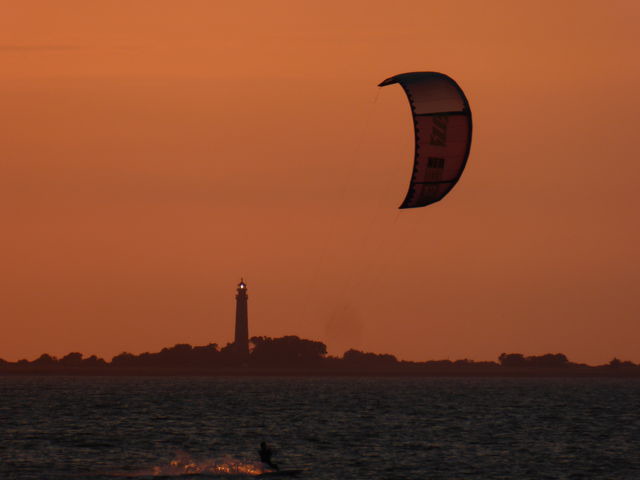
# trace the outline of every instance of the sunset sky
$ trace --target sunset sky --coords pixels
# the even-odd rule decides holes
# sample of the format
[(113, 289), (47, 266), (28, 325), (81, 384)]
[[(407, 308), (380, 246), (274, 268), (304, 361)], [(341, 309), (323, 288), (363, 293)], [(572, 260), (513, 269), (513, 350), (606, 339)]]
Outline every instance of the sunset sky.
[[(640, 93), (640, 1), (251, 1), (4, 1), (0, 10), (0, 181), (1, 211), (0, 358), (11, 360), (77, 351), (109, 358), (124, 351), (139, 353), (182, 343), (223, 345), (232, 340), (236, 285), (243, 276), (249, 287), (250, 335), (293, 335), (325, 342), (334, 356), (352, 347), (409, 360), (446, 359), (495, 360), (502, 351), (532, 355), (562, 351), (573, 361), (599, 364), (617, 357), (640, 363)], [(469, 162), (460, 182), (442, 202), (424, 208), (400, 211), (413, 163), (413, 132), (408, 104), (399, 85), (378, 89), (377, 83), (400, 72), (440, 71), (453, 77), (466, 93), (473, 113), (474, 135)]]

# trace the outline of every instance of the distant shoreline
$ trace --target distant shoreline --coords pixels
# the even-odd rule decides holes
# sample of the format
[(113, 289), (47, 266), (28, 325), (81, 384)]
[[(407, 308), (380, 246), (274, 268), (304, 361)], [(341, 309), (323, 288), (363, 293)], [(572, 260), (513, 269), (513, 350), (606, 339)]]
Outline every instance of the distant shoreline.
[(283, 376), (316, 377), (322, 376), (343, 377), (510, 377), (534, 378), (547, 377), (595, 377), (640, 378), (640, 365), (615, 358), (605, 365), (594, 366), (571, 362), (563, 353), (551, 353), (535, 356), (525, 356), (519, 353), (501, 353), (497, 361), (447, 360), (430, 360), (422, 362), (398, 360), (394, 355), (348, 350), (340, 357), (327, 356), (326, 345), (321, 342), (303, 339), (296, 336), (285, 336), (280, 338), (254, 337), (250, 339), (251, 346), (231, 344), (219, 349), (216, 343), (195, 347), (188, 344), (177, 344), (154, 353), (146, 352), (137, 355), (125, 352), (114, 357), (108, 362), (94, 355), (86, 358), (80, 352), (72, 352), (59, 359), (46, 353), (31, 362), (25, 359), (14, 362), (0, 361), (0, 376), (16, 375), (67, 376), (154, 376), (268, 377)]
[(571, 367), (506, 367), (497, 365), (493, 367), (472, 367), (466, 366), (407, 368), (400, 367), (384, 369), (369, 369), (281, 368), (230, 367), (224, 368), (151, 368), (123, 367), (119, 368), (107, 367), (93, 368), (71, 367), (42, 367), (12, 365), (0, 367), (0, 376), (60, 376), (125, 377), (147, 376), (160, 377), (293, 377), (463, 377), (476, 378), (480, 377), (505, 378), (573, 378), (605, 377), (610, 378), (640, 378), (640, 368), (634, 367), (587, 366)]

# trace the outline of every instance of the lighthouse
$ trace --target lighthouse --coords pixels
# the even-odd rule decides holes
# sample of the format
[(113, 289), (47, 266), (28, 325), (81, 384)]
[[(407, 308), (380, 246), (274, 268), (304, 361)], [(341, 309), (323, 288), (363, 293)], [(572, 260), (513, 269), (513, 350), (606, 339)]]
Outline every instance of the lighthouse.
[(236, 296), (236, 311), (235, 334), (234, 346), (237, 353), (242, 356), (249, 356), (248, 335), (248, 303), (247, 286), (241, 278), (241, 282), (238, 284)]

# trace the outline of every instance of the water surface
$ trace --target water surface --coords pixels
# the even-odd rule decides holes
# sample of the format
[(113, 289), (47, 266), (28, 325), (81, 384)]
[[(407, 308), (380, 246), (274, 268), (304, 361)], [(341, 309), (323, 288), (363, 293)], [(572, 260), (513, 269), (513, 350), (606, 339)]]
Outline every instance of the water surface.
[(283, 468), (305, 469), (300, 479), (640, 479), (640, 380), (626, 379), (269, 378), (146, 377), (132, 378), (56, 377), (0, 377), (0, 479), (102, 479), (129, 476), (135, 478), (191, 478), (181, 474), (200, 472), (211, 478), (246, 479), (264, 470), (256, 455), (262, 439), (275, 446), (274, 460)]

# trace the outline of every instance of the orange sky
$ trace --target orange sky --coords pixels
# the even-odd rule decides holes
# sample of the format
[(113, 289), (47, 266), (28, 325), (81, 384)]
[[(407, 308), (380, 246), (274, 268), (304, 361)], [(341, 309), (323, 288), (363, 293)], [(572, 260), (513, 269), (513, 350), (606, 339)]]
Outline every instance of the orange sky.
[[(243, 275), (250, 289), (250, 334), (277, 336), (293, 334), (326, 342), (332, 355), (353, 347), (414, 360), (450, 358), (493, 360), (503, 351), (533, 354), (562, 351), (575, 361), (603, 364), (614, 356), (640, 362), (640, 227), (638, 223), (640, 171), (637, 127), (640, 123), (638, 1), (471, 2), (388, 1), (256, 2), (188, 1), (26, 1), (4, 3), (0, 20), (0, 180), (1, 212), (0, 357), (9, 360), (80, 351), (109, 358), (123, 351), (154, 351), (179, 342), (224, 344), (232, 340), (235, 285)], [(453, 77), (465, 91), (474, 114), (474, 138), (468, 166), (458, 186), (442, 202), (422, 209), (396, 210), (405, 195), (412, 164), (412, 127), (407, 103), (399, 86), (377, 89), (377, 83), (394, 74), (418, 70), (441, 71)]]

